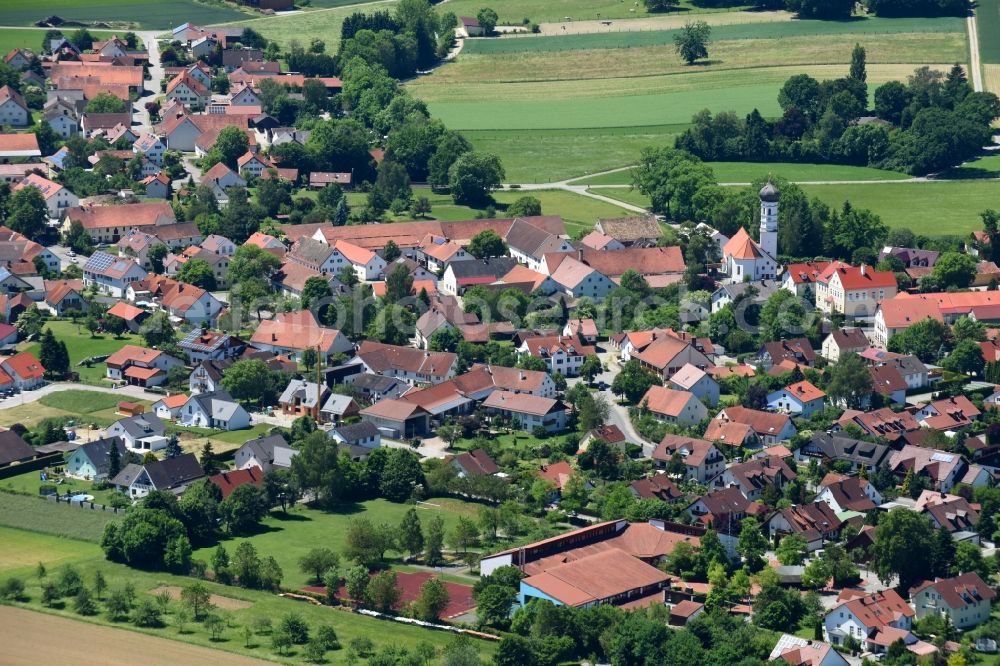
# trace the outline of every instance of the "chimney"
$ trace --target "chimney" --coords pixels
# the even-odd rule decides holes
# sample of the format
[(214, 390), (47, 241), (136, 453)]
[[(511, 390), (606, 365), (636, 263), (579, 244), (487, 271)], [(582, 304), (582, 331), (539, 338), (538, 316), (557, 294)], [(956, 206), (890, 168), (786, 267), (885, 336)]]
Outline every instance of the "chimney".
[(867, 274), (867, 268), (866, 266), (863, 262), (860, 267), (860, 272), (862, 276), (866, 276)]
[(582, 254), (582, 247), (581, 247), (579, 248), (578, 249), (578, 261), (582, 262), (583, 259)]
[(272, 333), (272, 342), (276, 342), (277, 338), (275, 333)]
[(525, 375), (523, 371), (522, 370), (519, 374), (519, 380), (523, 381), (524, 379), (525, 381)]

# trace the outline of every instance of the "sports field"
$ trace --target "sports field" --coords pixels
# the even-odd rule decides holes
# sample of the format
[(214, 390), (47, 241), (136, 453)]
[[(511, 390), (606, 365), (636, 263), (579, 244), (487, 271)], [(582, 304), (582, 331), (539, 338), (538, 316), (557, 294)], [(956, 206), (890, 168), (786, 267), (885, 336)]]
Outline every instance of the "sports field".
[(84, 0), (3, 0), (0, 4), (0, 25), (32, 25), (37, 21), (55, 14), (67, 21), (77, 21), (85, 23), (102, 22), (123, 26), (133, 24), (139, 27), (153, 29), (167, 29), (187, 21), (198, 25), (237, 20), (247, 15), (221, 2), (186, 0), (173, 0), (166, 2), (159, 0), (98, 0), (91, 2)]

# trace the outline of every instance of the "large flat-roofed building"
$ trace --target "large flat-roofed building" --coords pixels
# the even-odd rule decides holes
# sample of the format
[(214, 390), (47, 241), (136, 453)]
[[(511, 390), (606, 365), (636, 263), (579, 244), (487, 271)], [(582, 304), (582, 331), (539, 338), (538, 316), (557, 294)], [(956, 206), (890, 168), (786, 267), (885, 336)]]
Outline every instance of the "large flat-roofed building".
[(669, 584), (669, 576), (653, 566), (670, 554), (678, 543), (685, 542), (697, 547), (705, 529), (656, 520), (645, 523), (631, 523), (622, 519), (592, 525), (544, 540), (484, 557), (480, 564), (481, 575), (487, 576), (501, 566), (516, 566), (527, 575), (520, 583), (518, 601), (522, 605), (535, 598), (547, 600), (555, 604), (581, 607), (602, 604), (626, 604), (655, 595)]

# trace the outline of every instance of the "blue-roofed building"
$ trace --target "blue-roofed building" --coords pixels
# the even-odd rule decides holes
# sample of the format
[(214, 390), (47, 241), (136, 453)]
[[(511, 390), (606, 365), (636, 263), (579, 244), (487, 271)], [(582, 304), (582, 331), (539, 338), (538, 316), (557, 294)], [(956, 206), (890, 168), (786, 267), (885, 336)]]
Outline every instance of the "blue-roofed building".
[(50, 169), (61, 171), (67, 168), (66, 161), (71, 155), (70, 150), (64, 146), (48, 157), (43, 158), (43, 162), (49, 165)]
[(99, 290), (116, 298), (122, 298), (128, 286), (134, 282), (140, 281), (146, 277), (147, 272), (132, 260), (120, 257), (101, 251), (97, 251), (91, 256), (83, 267), (84, 281), (85, 286), (96, 285)]

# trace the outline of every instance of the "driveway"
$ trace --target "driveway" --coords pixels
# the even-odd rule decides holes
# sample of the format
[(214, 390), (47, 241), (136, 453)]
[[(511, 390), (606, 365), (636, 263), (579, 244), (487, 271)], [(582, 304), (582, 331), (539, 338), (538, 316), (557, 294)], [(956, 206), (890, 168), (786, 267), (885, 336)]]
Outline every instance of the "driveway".
[(155, 31), (141, 31), (136, 33), (144, 43), (149, 55), (149, 73), (151, 78), (144, 82), (144, 90), (135, 106), (133, 123), (139, 132), (152, 130), (152, 123), (149, 113), (145, 108), (145, 104), (160, 95), (161, 83), (165, 76), (165, 72), (160, 59), (160, 55)]

